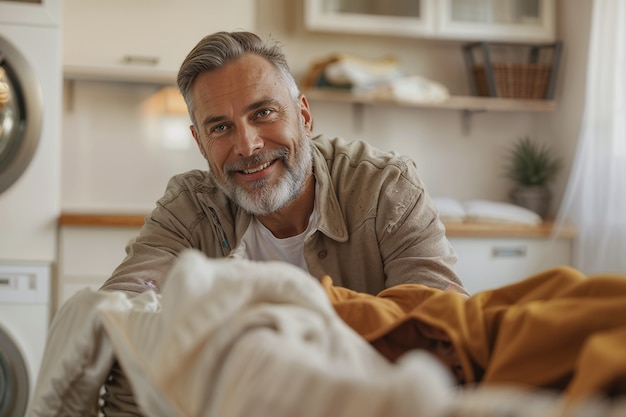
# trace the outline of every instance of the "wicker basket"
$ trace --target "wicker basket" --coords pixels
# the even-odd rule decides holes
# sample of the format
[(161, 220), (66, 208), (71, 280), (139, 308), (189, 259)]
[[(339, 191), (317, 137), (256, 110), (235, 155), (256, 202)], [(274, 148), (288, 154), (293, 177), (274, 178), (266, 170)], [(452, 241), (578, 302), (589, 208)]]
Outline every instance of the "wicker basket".
[[(497, 63), (491, 63), (493, 71), (496, 89), (496, 93), (497, 97), (528, 99), (544, 99), (549, 81), (551, 70), (551, 65), (537, 64)], [(476, 83), (477, 93), (481, 96), (490, 96), (487, 83), (486, 69), (484, 65), (475, 65), (473, 68), (473, 73)]]

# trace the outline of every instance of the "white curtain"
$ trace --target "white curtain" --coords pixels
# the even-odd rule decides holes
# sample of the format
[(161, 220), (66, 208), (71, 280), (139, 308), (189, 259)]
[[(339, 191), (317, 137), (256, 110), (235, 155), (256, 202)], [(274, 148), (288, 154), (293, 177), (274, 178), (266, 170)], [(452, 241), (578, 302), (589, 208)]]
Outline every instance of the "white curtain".
[(575, 224), (579, 232), (574, 247), (574, 266), (587, 274), (600, 273), (626, 273), (626, 0), (594, 0), (590, 39), (586, 91), (586, 99), (577, 151), (571, 174), (557, 222), (561, 224), (568, 220)]

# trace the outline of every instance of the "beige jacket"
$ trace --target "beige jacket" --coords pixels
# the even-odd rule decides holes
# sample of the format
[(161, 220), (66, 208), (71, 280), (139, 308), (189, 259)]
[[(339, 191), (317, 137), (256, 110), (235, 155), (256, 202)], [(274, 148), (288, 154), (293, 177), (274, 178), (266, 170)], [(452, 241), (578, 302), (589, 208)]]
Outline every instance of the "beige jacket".
[[(447, 239), (436, 209), (420, 179), (414, 162), (405, 157), (379, 151), (363, 142), (334, 139), (319, 136), (313, 139), (314, 173), (319, 188), (318, 203), (320, 217), (317, 232), (305, 242), (305, 257), (309, 272), (318, 279), (325, 275), (331, 276), (335, 284), (357, 291), (375, 294), (386, 288), (402, 283), (418, 283), (441, 289), (457, 288), (463, 293), (462, 284), (452, 269), (457, 257)], [(194, 170), (171, 178), (164, 195), (148, 217), (137, 239), (127, 247), (127, 257), (104, 285), (102, 289), (141, 292), (153, 288), (160, 289), (166, 274), (175, 258), (186, 248), (195, 248), (210, 257), (242, 256), (241, 239), (252, 217), (230, 201), (220, 189), (208, 171)]]
[[(415, 164), (408, 158), (380, 151), (362, 142), (320, 137), (312, 138), (314, 173), (320, 193), (316, 197), (320, 212), (318, 231), (305, 242), (305, 256), (310, 274), (320, 279), (325, 275), (331, 276), (335, 285), (375, 295), (385, 288), (404, 283), (418, 283), (441, 289), (453, 288), (465, 294), (461, 282), (452, 270), (457, 257), (445, 236), (445, 231), (434, 205), (420, 180)], [(219, 188), (208, 171), (194, 170), (174, 177), (135, 241), (128, 245), (126, 258), (104, 285), (102, 289), (142, 292), (148, 289), (160, 289), (173, 262), (185, 248), (195, 248), (210, 257), (241, 257), (245, 251), (240, 243), (252, 217), (229, 200)], [(106, 386), (103, 409), (107, 417), (140, 416), (127, 379), (116, 363)]]

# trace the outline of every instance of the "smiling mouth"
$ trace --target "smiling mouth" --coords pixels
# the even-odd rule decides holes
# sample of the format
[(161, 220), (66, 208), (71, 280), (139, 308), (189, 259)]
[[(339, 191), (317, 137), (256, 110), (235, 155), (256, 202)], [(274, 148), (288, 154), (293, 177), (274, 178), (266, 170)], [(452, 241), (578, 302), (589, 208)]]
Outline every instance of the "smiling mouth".
[(242, 170), (241, 172), (244, 174), (252, 174), (261, 171), (266, 168), (270, 166), (273, 162), (274, 161), (271, 161), (264, 164), (254, 168)]

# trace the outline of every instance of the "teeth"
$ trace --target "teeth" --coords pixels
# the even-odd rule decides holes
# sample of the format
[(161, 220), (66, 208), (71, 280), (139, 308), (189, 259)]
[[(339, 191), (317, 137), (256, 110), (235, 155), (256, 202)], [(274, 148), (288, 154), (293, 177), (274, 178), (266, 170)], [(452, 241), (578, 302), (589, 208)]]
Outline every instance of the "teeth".
[(246, 174), (250, 174), (261, 171), (262, 170), (266, 168), (270, 165), (270, 162), (268, 162), (256, 168), (248, 170), (243, 170), (243, 173)]

